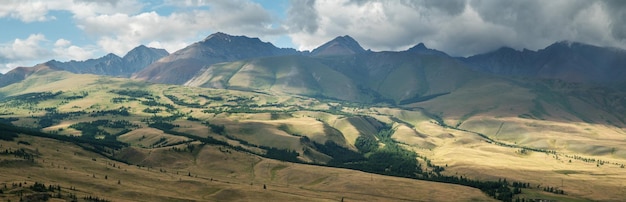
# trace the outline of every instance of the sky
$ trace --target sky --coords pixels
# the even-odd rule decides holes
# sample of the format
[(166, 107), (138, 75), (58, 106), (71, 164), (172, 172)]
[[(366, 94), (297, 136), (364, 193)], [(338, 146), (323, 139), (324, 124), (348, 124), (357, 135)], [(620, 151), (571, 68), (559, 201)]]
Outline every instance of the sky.
[(54, 59), (64, 61), (97, 58), (112, 52), (120, 57), (133, 48), (140, 45), (165, 49), (171, 53), (198, 41), (215, 32), (256, 37), (280, 47), (302, 50), (311, 50), (338, 36), (350, 35), (366, 49), (377, 51), (388, 50), (398, 51), (407, 49), (421, 42), (425, 43), (427, 47), (440, 50), (454, 56), (467, 56), (488, 52), (504, 46), (520, 50), (525, 49), (538, 50), (558, 41), (575, 41), (600, 46), (626, 48), (626, 1), (620, 0), (290, 0), (53, 0), (0, 0), (0, 72), (4, 73), (17, 66), (31, 66)]

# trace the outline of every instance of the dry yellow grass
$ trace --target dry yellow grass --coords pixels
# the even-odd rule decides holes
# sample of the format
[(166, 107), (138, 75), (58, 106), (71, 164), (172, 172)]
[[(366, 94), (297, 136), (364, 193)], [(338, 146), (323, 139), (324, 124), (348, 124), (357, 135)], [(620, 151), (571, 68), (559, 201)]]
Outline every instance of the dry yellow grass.
[[(36, 165), (19, 164), (11, 165), (3, 165), (0, 175), (0, 183), (10, 184), (23, 182), (26, 187), (36, 182), (61, 186), (64, 194), (75, 193), (79, 198), (90, 195), (113, 201), (338, 201), (342, 199), (350, 201), (491, 201), (491, 199), (476, 189), (461, 186), (377, 175), (350, 170), (281, 162), (213, 146), (196, 147), (198, 152), (176, 152), (166, 148), (156, 149), (143, 149), (137, 148), (123, 152), (130, 152), (143, 166), (135, 166), (109, 160), (81, 149), (71, 144), (48, 139), (23, 136), (18, 139), (32, 144), (19, 146), (14, 142), (0, 141), (2, 148), (16, 148), (20, 147), (38, 151), (42, 154), (36, 160)], [(18, 201), (19, 197), (14, 193), (21, 188), (10, 188), (1, 195), (3, 199)], [(0, 156), (3, 160), (12, 157)]]
[[(525, 89), (497, 82), (486, 82), (472, 85), (482, 88), (467, 89), (414, 105), (442, 117), (447, 124), (471, 131), (482, 133), (495, 140), (509, 144), (557, 151), (559, 155), (532, 152), (520, 154), (520, 149), (498, 146), (473, 133), (443, 127), (434, 123), (435, 119), (419, 111), (380, 107), (374, 108), (348, 108), (345, 112), (374, 117), (382, 122), (392, 124), (396, 131), (393, 138), (420, 155), (428, 157), (435, 165), (446, 166), (446, 174), (493, 180), (506, 177), (509, 181), (522, 181), (544, 186), (560, 187), (567, 193), (558, 200), (579, 199), (617, 201), (626, 198), (625, 182), (626, 170), (618, 165), (626, 163), (626, 129), (608, 124), (586, 123), (566, 112), (557, 110), (544, 103), (547, 112), (552, 116), (545, 120), (519, 118), (534, 105), (528, 99), (520, 99), (534, 95)], [(82, 171), (71, 170), (80, 177), (60, 177), (64, 171), (45, 166), (28, 168), (27, 173), (35, 173), (30, 178), (24, 177), (19, 180), (44, 179), (67, 183), (80, 183), (87, 186), (82, 193), (101, 193), (102, 189), (111, 190), (110, 199), (127, 200), (137, 198), (148, 200), (260, 200), (265, 199), (294, 200), (340, 200), (342, 196), (347, 200), (434, 200), (447, 201), (447, 196), (459, 197), (458, 200), (485, 199), (483, 194), (472, 194), (478, 190), (455, 186), (451, 189), (468, 191), (468, 197), (459, 196), (454, 192), (441, 191), (440, 186), (450, 189), (449, 185), (372, 175), (355, 171), (278, 162), (251, 155), (214, 147), (207, 147), (192, 154), (175, 153), (167, 148), (146, 149), (136, 148), (128, 153), (128, 158), (153, 167), (149, 170), (126, 165), (128, 173), (107, 169), (101, 159), (94, 163), (88, 157), (42, 157), (76, 166), (86, 164)], [(255, 144), (295, 150), (302, 154), (302, 145), (299, 138), (279, 129), (280, 125), (286, 125), (290, 132), (304, 135), (315, 141), (345, 139), (345, 146), (354, 150), (354, 141), (361, 133), (372, 134), (371, 126), (358, 121), (349, 121), (351, 117), (316, 111), (297, 111), (272, 121), (271, 113), (203, 113), (201, 109), (177, 106), (178, 111), (214, 124), (225, 125), (229, 135)], [(30, 87), (25, 84), (13, 85), (0, 90), (10, 96), (18, 93), (62, 90), (68, 92), (89, 91), (90, 95), (84, 99), (72, 101), (59, 107), (60, 111), (92, 110), (113, 109), (130, 105), (133, 116), (123, 118), (145, 127), (140, 120), (153, 115), (141, 112), (146, 107), (134, 102), (115, 104), (109, 102), (115, 95), (108, 92), (112, 89), (129, 87), (128, 80), (90, 76), (78, 76), (80, 83), (69, 85), (74, 78), (67, 75), (55, 75), (68, 80), (53, 80), (49, 86)], [(279, 103), (289, 106), (305, 106), (312, 110), (328, 110), (330, 105), (338, 105), (295, 96), (280, 95), (274, 96), (248, 92), (161, 85), (146, 85), (138, 89), (148, 90), (161, 97), (161, 102), (173, 104), (164, 94), (172, 94), (189, 101), (196, 99), (204, 103), (204, 98), (193, 98), (197, 94), (249, 99), (255, 104)], [(121, 141), (148, 147), (164, 136), (170, 142), (187, 139), (166, 134), (159, 130), (142, 128), (119, 137)], [(183, 119), (172, 122), (181, 126), (174, 130), (202, 137), (210, 136), (223, 140), (227, 138), (213, 133), (202, 123)], [(98, 185), (89, 181), (92, 173), (110, 172), (110, 176), (137, 180), (136, 184), (123, 184), (121, 188), (114, 184)], [(96, 118), (80, 116), (43, 130), (54, 131), (64, 127), (62, 134), (78, 135), (79, 131), (66, 128), (72, 123), (113, 118), (109, 116)], [(37, 126), (32, 115), (39, 116), (45, 113), (28, 114), (27, 110), (15, 109), (16, 124), (24, 126)], [(325, 124), (339, 130), (344, 137), (332, 137), (323, 130)], [(569, 158), (564, 155), (609, 161), (605, 165)], [(328, 161), (328, 155), (314, 154), (303, 160), (323, 162)], [(527, 196), (552, 197), (551, 194), (531, 189)], [(0, 174), (3, 180), (18, 179), (11, 175), (20, 176), (18, 170), (8, 174)], [(233, 105), (237, 102), (211, 103), (208, 108), (219, 107), (224, 103)], [(43, 102), (40, 107), (58, 105), (57, 101)], [(589, 106), (573, 101), (575, 106), (586, 110)], [(233, 145), (246, 147), (235, 140), (227, 140)], [(186, 176), (188, 172), (198, 174), (198, 178)], [(499, 96), (495, 100), (481, 95)], [(263, 190), (261, 184), (269, 185), (269, 190)], [(169, 112), (161, 112), (161, 116), (170, 116)], [(397, 187), (397, 191), (388, 191), (390, 187)], [(160, 173), (158, 169), (165, 169), (168, 173)]]

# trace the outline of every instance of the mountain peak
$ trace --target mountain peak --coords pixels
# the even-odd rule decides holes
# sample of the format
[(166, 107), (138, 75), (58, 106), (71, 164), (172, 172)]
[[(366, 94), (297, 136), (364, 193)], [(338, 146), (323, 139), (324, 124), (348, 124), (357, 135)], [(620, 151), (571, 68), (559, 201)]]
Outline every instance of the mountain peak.
[(203, 41), (203, 42), (215, 40), (226, 41), (230, 41), (231, 39), (232, 38), (236, 36), (231, 35), (221, 32), (216, 32), (206, 37)]
[(414, 50), (428, 50), (428, 49), (425, 45), (425, 44), (420, 42), (420, 43), (416, 45), (409, 49), (409, 51)]
[(419, 53), (419, 54), (438, 55), (447, 56), (447, 54), (443, 52), (434, 49), (430, 49), (426, 47), (424, 43), (420, 43), (408, 49), (407, 51), (412, 52)]
[(120, 58), (121, 59), (118, 55), (111, 53), (110, 53), (106, 55), (101, 58), (108, 58), (106, 59), (115, 58)]
[(365, 51), (356, 40), (346, 34), (345, 36), (339, 36), (317, 48), (312, 51), (312, 55), (316, 56), (331, 55), (348, 55), (360, 53)]
[(139, 45), (128, 52), (123, 58), (132, 57), (135, 55), (147, 56), (148, 55), (160, 55), (159, 58), (162, 57), (163, 57), (169, 54), (166, 50), (162, 49), (148, 47), (144, 45)]
[(146, 46), (142, 44), (138, 46), (129, 51), (130, 52), (136, 51), (147, 50), (151, 49), (151, 48)]

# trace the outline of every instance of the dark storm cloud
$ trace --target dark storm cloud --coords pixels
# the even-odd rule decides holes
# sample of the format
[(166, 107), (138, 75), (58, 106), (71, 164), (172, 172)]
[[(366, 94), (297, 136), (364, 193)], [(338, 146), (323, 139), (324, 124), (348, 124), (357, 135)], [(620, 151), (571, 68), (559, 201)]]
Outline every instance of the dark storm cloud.
[(610, 17), (613, 21), (611, 23), (611, 31), (612, 35), (621, 41), (626, 41), (626, 1), (622, 0), (605, 0), (604, 3)]
[(290, 30), (295, 31), (302, 31), (308, 33), (314, 33), (318, 28), (317, 20), (318, 16), (316, 9), (314, 8), (315, 0), (296, 0), (291, 2), (291, 6), (288, 11), (288, 19), (287, 19)]
[(452, 0), (448, 1), (432, 0), (406, 0), (394, 1), (372, 0), (319, 0), (315, 1), (296, 1), (289, 11), (287, 26), (295, 29), (290, 29), (290, 35), (297, 46), (302, 49), (311, 49), (332, 38), (343, 35), (351, 35), (365, 47), (375, 50), (402, 50), (422, 41), (429, 47), (439, 49), (457, 56), (464, 56), (486, 52), (505, 46), (517, 49), (528, 49), (535, 50), (543, 48), (557, 41), (568, 40), (604, 46), (626, 47), (626, 23), (621, 19), (626, 19), (626, 1), (618, 0), (605, 1), (579, 0), (526, 0), (522, 1), (510, 0)]
[[(463, 12), (466, 6), (466, 1), (464, 0), (424, 0), (423, 3), (426, 8), (432, 8), (437, 9), (446, 13), (450, 15), (457, 15)], [(408, 2), (420, 2), (418, 1), (413, 1), (409, 0)]]

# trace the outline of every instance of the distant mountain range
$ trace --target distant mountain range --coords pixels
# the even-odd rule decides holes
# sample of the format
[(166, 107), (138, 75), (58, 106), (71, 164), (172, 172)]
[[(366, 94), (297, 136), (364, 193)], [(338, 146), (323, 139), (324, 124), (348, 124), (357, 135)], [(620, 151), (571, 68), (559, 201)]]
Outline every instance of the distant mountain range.
[(47, 69), (92, 74), (127, 77), (151, 82), (203, 87), (276, 92), (370, 103), (375, 102), (385, 102), (397, 104), (419, 101), (452, 92), (470, 80), (499, 77), (529, 79), (556, 79), (561, 81), (615, 86), (626, 84), (626, 51), (620, 49), (600, 47), (574, 42), (558, 42), (538, 51), (524, 50), (520, 51), (505, 47), (494, 51), (464, 58), (451, 57), (444, 52), (427, 48), (422, 42), (405, 51), (388, 51), (376, 52), (363, 49), (358, 42), (349, 36), (340, 36), (311, 51), (301, 52), (293, 49), (279, 48), (267, 42), (244, 36), (234, 36), (219, 32), (171, 54), (164, 50), (139, 46), (122, 57), (110, 54), (100, 58), (83, 61), (60, 62), (54, 60), (29, 68), (17, 68), (0, 77), (0, 86), (5, 86), (22, 80), (33, 72)]
[(501, 75), (521, 77), (552, 79), (557, 79), (570, 82), (609, 84), (623, 82), (626, 77), (626, 51), (621, 49), (599, 47), (575, 42), (564, 41), (553, 44), (543, 49), (537, 51), (525, 50), (519, 51), (505, 47), (499, 49), (491, 52), (460, 59), (465, 62), (471, 68), (475, 70)]
[(61, 62), (54, 60), (50, 61), (45, 64), (54, 68), (80, 74), (92, 74), (114, 76), (130, 77), (134, 73), (139, 71), (156, 61), (170, 54), (166, 50), (151, 48), (141, 45), (140, 45), (127, 53), (123, 58), (111, 53), (100, 58), (83, 61), (77, 61)]

